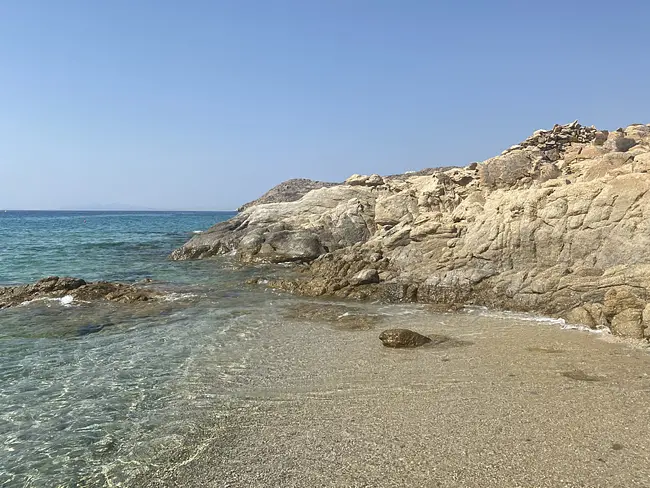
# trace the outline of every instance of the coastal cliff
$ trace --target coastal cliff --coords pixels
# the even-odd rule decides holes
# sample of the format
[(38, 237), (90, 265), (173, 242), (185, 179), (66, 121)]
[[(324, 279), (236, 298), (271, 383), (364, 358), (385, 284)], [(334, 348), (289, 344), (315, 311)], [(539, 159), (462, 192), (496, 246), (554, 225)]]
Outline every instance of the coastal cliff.
[(540, 131), (496, 157), (464, 167), (390, 177), (353, 175), (342, 184), (312, 190), (296, 201), (251, 205), (232, 219), (196, 236), (172, 254), (172, 259), (191, 259), (231, 253), (244, 262), (302, 262), (300, 277), (270, 282), (273, 286), (301, 294), (475, 305), (548, 314), (591, 327), (607, 326), (617, 335), (640, 339), (650, 335), (650, 125), (636, 124), (610, 132), (573, 123)]

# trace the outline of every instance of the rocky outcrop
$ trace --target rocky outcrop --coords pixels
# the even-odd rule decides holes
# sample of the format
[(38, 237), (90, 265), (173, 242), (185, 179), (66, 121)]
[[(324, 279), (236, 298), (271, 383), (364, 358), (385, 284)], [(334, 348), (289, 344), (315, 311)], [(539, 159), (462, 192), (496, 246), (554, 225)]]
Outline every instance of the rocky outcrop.
[(343, 184), (310, 192), (296, 202), (253, 206), (230, 221), (192, 239), (173, 255), (179, 259), (233, 253), (245, 261), (302, 261), (310, 264), (296, 279), (275, 280), (271, 285), (301, 294), (456, 304), (472, 304), (547, 314), (592, 327), (606, 326), (621, 336), (642, 338), (650, 333), (650, 126), (637, 124), (609, 132), (573, 123), (538, 132), (523, 142), (486, 161), (426, 175), (405, 175), (401, 178), (355, 175)]
[(247, 203), (238, 208), (238, 212), (241, 212), (252, 206), (256, 205), (269, 203), (290, 202), (298, 200), (307, 193), (312, 190), (322, 188), (334, 186), (339, 183), (324, 182), (301, 178), (286, 180), (274, 187), (258, 199)]
[(123, 303), (145, 302), (162, 296), (161, 293), (148, 289), (126, 284), (106, 282), (87, 282), (81, 279), (68, 277), (58, 277), (54, 276), (42, 279), (32, 284), (0, 288), (0, 309), (9, 308), (33, 300), (48, 298), (61, 298), (68, 296), (75, 300), (87, 302), (102, 300)]
[(181, 248), (172, 253), (172, 259), (187, 259), (208, 257), (213, 255), (234, 253), (243, 262), (309, 262), (321, 255), (367, 240), (375, 231), (374, 214), (376, 186), (362, 186), (339, 185), (310, 191), (298, 201), (256, 205), (245, 210), (230, 220), (218, 224), (204, 232), (195, 236)]

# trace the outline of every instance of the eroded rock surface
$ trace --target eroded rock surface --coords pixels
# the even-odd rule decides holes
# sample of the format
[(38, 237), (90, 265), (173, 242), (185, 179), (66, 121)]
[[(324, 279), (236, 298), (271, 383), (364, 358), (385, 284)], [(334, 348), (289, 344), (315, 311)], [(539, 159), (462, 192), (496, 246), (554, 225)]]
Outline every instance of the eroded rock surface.
[(8, 308), (33, 300), (47, 298), (61, 298), (65, 296), (71, 296), (74, 300), (87, 301), (105, 300), (122, 303), (144, 302), (161, 296), (160, 292), (127, 284), (107, 282), (88, 282), (78, 278), (52, 276), (40, 280), (32, 284), (0, 288), (0, 309)]
[(376, 190), (374, 186), (360, 186), (341, 185), (313, 190), (297, 201), (256, 205), (245, 210), (230, 220), (217, 224), (201, 234), (196, 235), (187, 243), (171, 255), (173, 259), (203, 258), (219, 254), (235, 253), (243, 262), (308, 262), (325, 253), (350, 246), (366, 240), (375, 232), (374, 213)]
[(471, 304), (548, 314), (591, 327), (608, 326), (618, 335), (642, 339), (650, 333), (650, 125), (637, 124), (609, 132), (575, 123), (535, 132), (530, 138), (489, 160), (439, 172), (389, 177), (354, 175), (341, 185), (311, 191), (296, 202), (252, 206), (231, 220), (193, 238), (173, 255), (177, 260), (232, 252), (245, 262), (266, 261), (271, 262), (298, 261), (310, 264), (298, 279), (275, 280), (273, 286), (302, 294), (455, 304)]

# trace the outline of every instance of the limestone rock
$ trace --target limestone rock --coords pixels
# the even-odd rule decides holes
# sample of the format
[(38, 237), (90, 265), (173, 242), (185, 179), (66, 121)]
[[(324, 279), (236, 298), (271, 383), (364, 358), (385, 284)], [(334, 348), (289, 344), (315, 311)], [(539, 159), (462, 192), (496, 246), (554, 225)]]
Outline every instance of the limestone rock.
[(321, 254), (367, 240), (375, 230), (374, 215), (375, 197), (368, 186), (339, 185), (310, 191), (298, 201), (256, 205), (247, 209), (228, 221), (217, 224), (206, 231), (195, 236), (183, 246), (172, 254), (173, 259), (188, 259), (203, 258), (221, 254), (235, 253), (243, 262), (292, 262), (313, 260)]
[(262, 196), (256, 200), (246, 203), (238, 208), (238, 212), (241, 212), (252, 206), (267, 203), (290, 202), (298, 200), (307, 193), (312, 190), (327, 187), (335, 186), (339, 183), (324, 182), (301, 178), (286, 180), (274, 187)]
[(415, 348), (431, 342), (431, 339), (420, 334), (407, 329), (389, 329), (382, 332), (379, 337), (385, 347), (398, 348)]
[(345, 184), (355, 186), (370, 186), (370, 187), (382, 185), (384, 184), (384, 180), (380, 175), (374, 174), (370, 176), (364, 175), (354, 174), (348, 178), (345, 182)]
[(618, 152), (626, 152), (637, 144), (635, 140), (631, 138), (625, 137), (621, 134), (617, 132), (609, 134), (607, 141), (602, 145), (607, 149)]
[[(548, 314), (592, 327), (610, 327), (616, 334), (635, 338), (650, 334), (650, 160), (650, 126), (635, 124), (610, 133), (574, 122), (540, 131), (496, 157), (461, 168), (450, 168), (382, 177), (353, 175), (342, 185), (313, 190), (297, 201), (252, 206), (234, 218), (195, 237), (172, 255), (176, 260), (232, 253), (245, 262), (301, 261), (308, 264), (299, 276), (274, 280), (273, 286), (305, 295), (379, 299), (390, 301), (416, 301), (447, 304), (469, 304)], [(373, 275), (370, 286), (359, 286), (367, 277)]]
[(364, 269), (355, 274), (350, 281), (350, 284), (354, 286), (375, 283), (379, 283), (380, 280), (378, 271), (375, 269)]
[(644, 325), (642, 321), (642, 310), (626, 309), (613, 317), (611, 324), (612, 332), (618, 335), (630, 338), (639, 339), (644, 339)]

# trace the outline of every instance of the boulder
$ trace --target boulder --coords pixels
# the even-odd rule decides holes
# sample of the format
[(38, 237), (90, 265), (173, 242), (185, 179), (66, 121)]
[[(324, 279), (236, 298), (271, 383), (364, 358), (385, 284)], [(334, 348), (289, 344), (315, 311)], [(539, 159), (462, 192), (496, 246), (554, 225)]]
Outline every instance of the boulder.
[(617, 152), (625, 152), (634, 147), (637, 143), (634, 139), (626, 137), (623, 134), (616, 132), (609, 134), (609, 135), (606, 141), (603, 145), (606, 149)]
[(365, 175), (354, 174), (347, 178), (344, 183), (348, 185), (354, 186), (358, 186), (365, 185), (365, 184), (369, 177)]
[(417, 199), (410, 193), (405, 191), (392, 195), (382, 195), (377, 198), (375, 206), (375, 220), (376, 224), (381, 226), (388, 225), (395, 225), (406, 216), (412, 218), (417, 214)]
[(642, 311), (637, 309), (626, 309), (613, 317), (611, 321), (611, 328), (613, 333), (620, 336), (637, 339), (643, 339), (645, 326), (642, 320)]
[(376, 174), (373, 174), (369, 176), (365, 175), (354, 174), (345, 180), (345, 184), (353, 186), (367, 186), (372, 187), (382, 185), (384, 184), (384, 179), (380, 176)]
[(419, 347), (431, 342), (431, 339), (423, 335), (407, 329), (389, 329), (382, 332), (379, 337), (385, 347), (398, 348), (412, 348)]
[(366, 284), (379, 283), (380, 280), (378, 271), (375, 269), (364, 269), (353, 276), (351, 280), (350, 279), (350, 284), (354, 286), (362, 285)]

